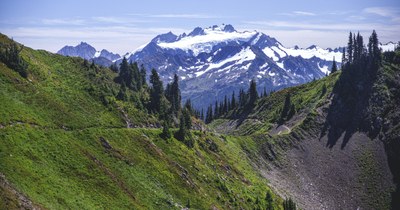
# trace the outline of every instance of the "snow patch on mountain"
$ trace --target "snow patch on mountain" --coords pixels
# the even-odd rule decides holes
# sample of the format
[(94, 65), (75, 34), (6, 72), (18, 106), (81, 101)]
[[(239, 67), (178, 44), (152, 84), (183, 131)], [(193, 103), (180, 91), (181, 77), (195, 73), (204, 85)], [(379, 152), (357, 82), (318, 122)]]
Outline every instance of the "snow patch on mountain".
[(318, 63), (318, 66), (321, 71), (325, 74), (328, 75), (330, 72), (329, 67), (327, 65), (323, 65), (321, 68), (320, 63)]
[(381, 48), (383, 52), (388, 51), (394, 51), (395, 49), (398, 45), (398, 44), (391, 42), (389, 42), (385, 44), (380, 44), (380, 48)]
[(295, 57), (299, 56), (306, 59), (309, 59), (315, 56), (315, 57), (319, 58), (323, 60), (329, 61), (333, 61), (334, 58), (338, 59), (341, 58), (342, 54), (341, 52), (337, 51), (337, 52), (324, 49), (323, 49), (319, 47), (315, 47), (311, 48), (304, 49), (300, 48), (285, 48), (284, 51), (289, 55)]
[(233, 41), (238, 42), (243, 41), (244, 43), (258, 33), (256, 32), (247, 32), (249, 31), (241, 32), (234, 31), (230, 32), (226, 32), (219, 27), (213, 27), (204, 29), (204, 33), (196, 36), (186, 36), (175, 42), (157, 42), (158, 46), (163, 47), (161, 48), (179, 49), (183, 50), (187, 52), (192, 51), (194, 56), (197, 56), (198, 54), (203, 52), (210, 53), (214, 46), (219, 43)]

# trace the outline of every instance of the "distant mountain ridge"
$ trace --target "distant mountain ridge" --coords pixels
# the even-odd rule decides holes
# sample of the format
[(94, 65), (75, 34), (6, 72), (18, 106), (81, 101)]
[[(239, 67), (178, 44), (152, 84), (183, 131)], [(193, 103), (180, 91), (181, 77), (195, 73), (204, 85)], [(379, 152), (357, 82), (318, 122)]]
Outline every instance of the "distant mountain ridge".
[[(123, 56), (131, 62), (137, 62), (144, 65), (149, 74), (151, 69), (156, 69), (165, 83), (171, 81), (175, 73), (181, 78), (182, 94), (183, 100), (190, 98), (197, 108), (205, 107), (216, 100), (220, 100), (226, 95), (231, 95), (233, 90), (237, 93), (241, 88), (246, 89), (250, 80), (255, 78), (260, 92), (264, 87), (267, 91), (276, 90), (308, 82), (314, 79), (319, 79), (330, 73), (330, 69), (334, 58), (340, 67), (343, 47), (322, 49), (314, 44), (305, 49), (295, 46), (291, 48), (283, 46), (278, 40), (263, 33), (255, 31), (238, 31), (231, 25), (216, 25), (206, 28), (196, 27), (190, 32), (177, 35), (170, 32), (156, 36), (147, 44)], [(93, 59), (98, 63), (97, 59), (104, 56), (95, 57), (95, 50), (82, 44), (74, 48), (78, 53), (66, 47), (58, 52), (61, 54)], [(384, 51), (394, 49), (395, 43), (390, 43), (386, 45), (381, 45)], [(117, 54), (114, 61), (119, 62), (122, 57), (117, 58)]]
[(121, 58), (120, 54), (115, 54), (104, 49), (100, 51), (98, 51), (93, 47), (92, 46), (85, 42), (81, 42), (81, 43), (75, 46), (65, 46), (56, 53), (59, 54), (66, 56), (76, 57), (80, 57), (88, 60), (93, 61), (97, 64), (105, 66), (109, 66), (114, 62)]
[(238, 93), (240, 88), (247, 89), (250, 79), (256, 79), (260, 91), (265, 88), (269, 91), (304, 83), (323, 77), (329, 73), (334, 58), (340, 63), (342, 48), (332, 49), (323, 49), (314, 45), (306, 49), (298, 48), (287, 48), (274, 38), (257, 31), (247, 31), (239, 32), (231, 25), (219, 25), (206, 28), (197, 27), (188, 34), (175, 35), (171, 32), (157, 36), (146, 45), (126, 55), (129, 61), (142, 63), (148, 69), (156, 68), (164, 81), (169, 81), (175, 73), (182, 79), (182, 95), (184, 100), (189, 98), (199, 107), (205, 107), (214, 100), (221, 99), (226, 95), (231, 95), (233, 90)]

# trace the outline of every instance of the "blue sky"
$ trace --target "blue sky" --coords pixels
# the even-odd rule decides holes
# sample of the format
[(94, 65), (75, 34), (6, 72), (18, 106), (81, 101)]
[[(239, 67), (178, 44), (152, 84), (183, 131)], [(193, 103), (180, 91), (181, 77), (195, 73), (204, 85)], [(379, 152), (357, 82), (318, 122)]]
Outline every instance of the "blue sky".
[(238, 30), (257, 30), (274, 37), (285, 46), (290, 47), (296, 45), (306, 47), (315, 44), (325, 48), (345, 45), (349, 31), (358, 31), (367, 38), (373, 29), (376, 29), (381, 42), (400, 41), (400, 0), (327, 0), (281, 0), (277, 1), (257, 0), (203, 0), (199, 1), (177, 0), (145, 0), (139, 1), (117, 0), (70, 0), (66, 1), (44, 0), (27, 1), (17, 0), (1, 0), (0, 5), (0, 32), (5, 34), (26, 45), (38, 49), (44, 49), (55, 52), (65, 45), (75, 45), (84, 40), (99, 50), (104, 48), (122, 54), (135, 49), (151, 40), (154, 36), (171, 31), (176, 34), (190, 31), (197, 26), (204, 27), (223, 24), (231, 24)]

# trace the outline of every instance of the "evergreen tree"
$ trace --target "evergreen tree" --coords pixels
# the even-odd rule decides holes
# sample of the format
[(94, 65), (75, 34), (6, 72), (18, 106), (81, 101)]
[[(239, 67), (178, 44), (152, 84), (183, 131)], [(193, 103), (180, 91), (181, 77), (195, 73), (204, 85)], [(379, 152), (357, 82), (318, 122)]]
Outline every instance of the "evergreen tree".
[(134, 90), (140, 90), (140, 89), (142, 86), (142, 82), (139, 70), (137, 63), (138, 62), (135, 62), (130, 64), (131, 76), (132, 81), (131, 82), (131, 89)]
[(179, 129), (177, 133), (176, 134), (175, 138), (183, 142), (184, 140), (185, 142), (185, 137), (187, 132), (187, 128), (185, 124), (185, 117), (182, 115), (181, 114), (180, 120)]
[(200, 118), (202, 121), (205, 121), (204, 116), (204, 109), (202, 107), (201, 111)]
[(114, 63), (110, 65), (110, 70), (112, 70), (112, 71), (117, 73), (119, 71), (118, 67), (116, 63)]
[(287, 199), (286, 198), (283, 204), (284, 210), (296, 210), (296, 205), (292, 199), (290, 198)]
[(263, 96), (261, 97), (266, 97), (267, 95), (266, 87), (264, 87), (263, 94)]
[(89, 68), (89, 64), (87, 59), (84, 59), (83, 65), (85, 68)]
[(210, 104), (208, 108), (207, 107), (207, 111), (205, 121), (206, 124), (211, 123), (213, 119), (212, 105)]
[(231, 101), (231, 109), (235, 109), (236, 107), (236, 102), (235, 93), (233, 90)]
[(187, 99), (184, 106), (187, 111), (191, 114), (195, 113), (194, 112), (194, 108), (193, 110), (192, 104), (190, 99), (191, 98)]
[(18, 46), (15, 42), (11, 42), (13, 43), (6, 45), (8, 44), (2, 45), (3, 49), (0, 49), (0, 61), (1, 61), (5, 64), (11, 69), (15, 71), (20, 74), (21, 77), (27, 78), (28, 74), (27, 69), (28, 65), (24, 59), (20, 56), (20, 52), (23, 50), (23, 46), (19, 47)]
[(92, 62), (90, 66), (91, 69), (94, 69), (95, 68), (95, 64), (93, 60), (92, 61)]
[(129, 87), (131, 78), (130, 70), (129, 69), (129, 65), (126, 58), (124, 57), (120, 65), (120, 71), (119, 73), (118, 80), (120, 84), (125, 83), (125, 85)]
[[(173, 82), (171, 86), (172, 94), (174, 102), (174, 109), (177, 113), (180, 110), (181, 106), (181, 93), (179, 87), (179, 82), (178, 84), (179, 77), (175, 73)], [(191, 107), (191, 103), (189, 98), (190, 109)]]
[[(181, 108), (181, 95), (179, 87), (179, 83), (178, 82), (179, 78), (175, 73), (173, 82), (170, 84), (168, 84), (166, 89), (165, 94), (168, 100), (171, 104), (171, 109), (173, 114), (177, 115)], [(191, 111), (191, 106), (190, 109)]]
[(378, 64), (381, 62), (381, 51), (379, 47), (379, 43), (376, 31), (374, 29), (369, 39), (368, 47), (368, 51), (369, 55), (372, 60), (373, 64), (377, 65)]
[(183, 114), (182, 112), (185, 121), (185, 125), (187, 129), (191, 129), (192, 125), (191, 116), (190, 110), (189, 110), (185, 107), (183, 110)]
[(275, 209), (273, 207), (273, 200), (272, 195), (270, 191), (267, 191), (265, 199), (267, 203), (266, 208), (266, 210), (271, 210)]
[(223, 108), (223, 112), (225, 115), (228, 111), (228, 102), (226, 94), (224, 98)]
[(342, 69), (345, 64), (346, 62), (346, 53), (345, 48), (343, 48), (342, 55), (342, 60), (341, 67)]
[(171, 138), (171, 133), (169, 129), (169, 125), (168, 121), (164, 121), (163, 125), (163, 129), (162, 132), (161, 137), (166, 140), (167, 139)]
[(331, 73), (333, 73), (337, 71), (337, 67), (335, 59), (335, 57), (333, 57), (333, 61), (331, 69)]
[(239, 95), (239, 106), (242, 108), (246, 105), (247, 101), (247, 95), (242, 88), (241, 90), (240, 88)]
[(257, 88), (256, 87), (256, 83), (254, 79), (252, 79), (250, 83), (249, 91), (248, 96), (249, 94), (249, 101), (248, 105), (251, 107), (254, 107), (255, 103), (258, 98)]
[(146, 69), (145, 69), (143, 64), (141, 65), (140, 74), (141, 82), (143, 86), (144, 86), (148, 85), (146, 83)]
[(365, 54), (364, 49), (363, 38), (359, 33), (358, 31), (355, 44), (355, 48), (357, 53), (354, 57), (355, 60), (360, 61), (361, 61)]
[(218, 118), (220, 116), (218, 103), (219, 102), (215, 101), (214, 113), (214, 117), (212, 118)]
[(126, 87), (125, 83), (123, 83), (120, 85), (120, 89), (116, 97), (118, 100), (127, 101), (128, 97), (126, 91)]
[(352, 63), (353, 59), (353, 36), (351, 32), (350, 31), (349, 38), (347, 49), (348, 62), (351, 63)]
[(156, 70), (154, 69), (152, 69), (150, 80), (150, 82), (152, 85), (152, 87), (150, 91), (150, 111), (156, 112), (158, 113), (160, 112), (161, 102), (162, 97), (164, 92), (163, 85), (162, 81), (161, 81), (159, 76)]
[(289, 114), (291, 110), (292, 109), (294, 109), (294, 107), (292, 108), (292, 106), (290, 93), (287, 93), (285, 97), (285, 100), (284, 105), (282, 109), (281, 114), (279, 121), (279, 124), (281, 124), (286, 120), (288, 119)]

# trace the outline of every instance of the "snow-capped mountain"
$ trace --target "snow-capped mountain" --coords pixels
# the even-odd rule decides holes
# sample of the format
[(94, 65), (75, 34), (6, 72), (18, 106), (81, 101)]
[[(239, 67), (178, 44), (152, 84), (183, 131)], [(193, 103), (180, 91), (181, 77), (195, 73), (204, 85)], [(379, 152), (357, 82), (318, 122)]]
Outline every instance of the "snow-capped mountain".
[(108, 51), (104, 49), (100, 51), (98, 51), (93, 47), (85, 42), (81, 42), (79, 45), (75, 46), (65, 46), (56, 53), (66, 56), (79, 57), (92, 61), (93, 61), (97, 64), (105, 66), (110, 66), (112, 63), (121, 58), (120, 54), (115, 54)]
[[(234, 90), (237, 94), (241, 87), (246, 90), (251, 79), (256, 79), (259, 91), (265, 88), (269, 91), (300, 84), (322, 77), (329, 73), (334, 58), (340, 67), (343, 48), (330, 49), (332, 48), (323, 49), (314, 45), (304, 49), (297, 46), (287, 48), (274, 38), (257, 31), (237, 31), (231, 24), (204, 28), (197, 27), (187, 34), (176, 35), (170, 32), (156, 36), (148, 43), (124, 56), (130, 61), (145, 65), (149, 75), (152, 68), (157, 70), (165, 84), (171, 81), (175, 73), (180, 77), (183, 100), (190, 98), (197, 108), (203, 108), (216, 100), (220, 100), (226, 95), (230, 96)], [(69, 56), (77, 56), (93, 61), (98, 64), (109, 66), (113, 62), (120, 62), (122, 57), (117, 54), (110, 53), (106, 50), (98, 51), (88, 44), (83, 42), (74, 47), (66, 46), (57, 53)], [(382, 51), (394, 50), (397, 44), (391, 42), (381, 45)]]
[(333, 59), (340, 62), (342, 54), (340, 49), (323, 49), (313, 45), (306, 49), (296, 47), (290, 48), (285, 47), (274, 38), (256, 31), (246, 31), (242, 32), (236, 31), (232, 25), (224, 25), (220, 26), (213, 26), (205, 29), (198, 27), (188, 34), (175, 35), (171, 32), (157, 36), (144, 46), (125, 56), (131, 61), (136, 61), (143, 64), (149, 70), (153, 68), (157, 70), (165, 82), (169, 82), (175, 73), (182, 79), (182, 95), (184, 99), (190, 98), (196, 107), (204, 107), (216, 100), (220, 99), (226, 95), (231, 95), (234, 90), (237, 94), (240, 88), (247, 89), (251, 79), (256, 79), (260, 92), (264, 87), (269, 91), (304, 83), (329, 74)]

